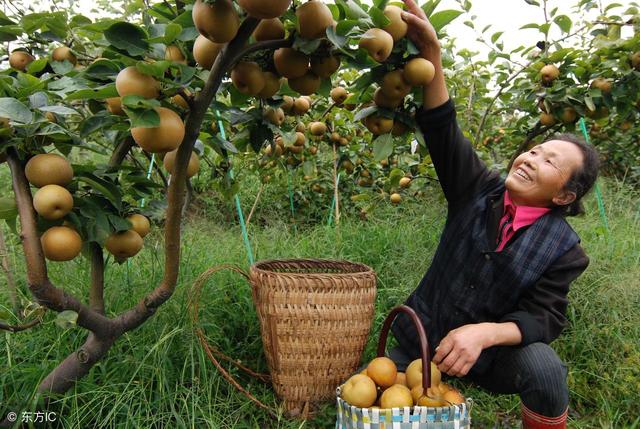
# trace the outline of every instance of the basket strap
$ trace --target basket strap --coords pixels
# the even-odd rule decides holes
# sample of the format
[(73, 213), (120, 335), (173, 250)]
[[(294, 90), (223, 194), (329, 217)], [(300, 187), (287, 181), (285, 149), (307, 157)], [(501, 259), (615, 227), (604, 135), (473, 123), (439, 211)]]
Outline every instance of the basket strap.
[(430, 362), (429, 350), (427, 337), (423, 326), (419, 318), (413, 309), (405, 305), (401, 305), (392, 309), (391, 311), (385, 320), (381, 330), (377, 352), (377, 356), (381, 357), (385, 356), (387, 338), (392, 323), (399, 313), (405, 313), (412, 319), (417, 331), (419, 339), (422, 363), (423, 368), (422, 377), (422, 385), (425, 393), (431, 385), (431, 379), (430, 375), (431, 371)]
[(249, 282), (249, 275), (238, 266), (230, 264), (223, 264), (211, 268), (200, 274), (194, 283), (190, 292), (188, 306), (191, 310), (191, 316), (194, 329), (200, 343), (207, 355), (209, 359), (227, 381), (242, 393), (250, 400), (260, 407), (264, 409), (274, 418), (278, 419), (278, 412), (274, 408), (267, 405), (262, 402), (254, 396), (238, 383), (234, 378), (220, 363), (218, 359), (226, 361), (234, 365), (248, 374), (264, 382), (269, 382), (270, 378), (269, 374), (263, 374), (257, 373), (246, 367), (218, 350), (209, 343), (204, 331), (199, 324), (199, 316), (200, 300), (203, 287), (206, 282), (213, 274), (226, 269), (233, 271), (243, 276)]

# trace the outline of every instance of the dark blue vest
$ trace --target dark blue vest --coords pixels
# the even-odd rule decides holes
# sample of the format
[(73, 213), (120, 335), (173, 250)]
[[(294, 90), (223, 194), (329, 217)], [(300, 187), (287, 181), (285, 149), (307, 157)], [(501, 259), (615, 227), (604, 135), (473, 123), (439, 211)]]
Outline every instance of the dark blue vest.
[[(580, 239), (563, 217), (551, 212), (540, 218), (515, 238), (500, 252), (492, 251), (496, 246), (487, 239), (487, 223), (491, 205), (490, 197), (504, 193), (504, 181), (490, 181), (477, 197), (447, 220), (439, 245), (429, 269), (414, 292), (407, 299), (406, 304), (414, 309), (422, 321), (428, 336), (431, 353), (445, 335), (451, 330), (466, 324), (498, 321), (507, 314), (517, 310), (517, 305), (523, 293), (537, 282), (555, 260), (578, 243)], [(417, 356), (418, 347), (416, 330), (407, 316), (399, 315), (392, 328), (394, 335), (402, 347)], [(485, 372), (493, 359), (495, 348), (485, 349), (470, 372), (477, 374)]]

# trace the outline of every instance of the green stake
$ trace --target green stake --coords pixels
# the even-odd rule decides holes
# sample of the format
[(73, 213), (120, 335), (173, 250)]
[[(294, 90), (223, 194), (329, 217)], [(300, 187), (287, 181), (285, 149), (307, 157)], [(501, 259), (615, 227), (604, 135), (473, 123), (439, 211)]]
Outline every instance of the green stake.
[[(333, 195), (331, 207), (329, 216), (328, 221), (328, 226), (331, 226), (333, 220), (333, 216), (336, 202), (335, 193), (334, 191)], [(340, 186), (339, 185), (340, 177), (341, 173), (338, 173), (336, 180), (336, 187)]]
[[(608, 235), (610, 233), (608, 221), (606, 214), (603, 200), (600, 188), (598, 182), (595, 183), (595, 189), (596, 197), (600, 215)], [(579, 122), (580, 128), (584, 136), (585, 140), (587, 144), (591, 144), (588, 132), (587, 131), (585, 122), (584, 118), (580, 118)]]

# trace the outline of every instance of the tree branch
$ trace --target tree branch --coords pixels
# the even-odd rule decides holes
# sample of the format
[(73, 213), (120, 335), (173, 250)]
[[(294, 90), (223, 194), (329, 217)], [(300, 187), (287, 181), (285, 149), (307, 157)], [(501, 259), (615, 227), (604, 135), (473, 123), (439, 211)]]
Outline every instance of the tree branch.
[(3, 330), (8, 331), (14, 333), (22, 331), (27, 330), (41, 323), (41, 319), (35, 319), (27, 323), (20, 325), (10, 325), (3, 323), (5, 322), (0, 322), (0, 330)]
[(108, 163), (109, 167), (115, 167), (120, 166), (133, 146), (135, 145), (135, 142), (131, 136), (129, 135), (118, 144), (111, 157)]
[(21, 226), (21, 237), (27, 268), (27, 279), (31, 292), (41, 305), (58, 312), (66, 310), (72, 310), (78, 313), (77, 325), (92, 331), (97, 335), (107, 337), (112, 335), (111, 324), (109, 319), (91, 309), (63, 290), (57, 288), (50, 282), (38, 232), (36, 218), (29, 186), (15, 148), (8, 148), (8, 162), (11, 170), (13, 189), (15, 194)]

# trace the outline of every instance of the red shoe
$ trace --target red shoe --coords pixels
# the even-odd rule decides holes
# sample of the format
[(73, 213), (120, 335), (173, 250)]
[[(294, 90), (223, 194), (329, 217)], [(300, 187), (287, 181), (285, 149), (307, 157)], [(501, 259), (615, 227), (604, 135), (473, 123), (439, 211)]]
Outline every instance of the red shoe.
[(556, 417), (549, 417), (541, 415), (530, 410), (521, 403), (522, 427), (524, 429), (566, 429), (566, 424), (568, 409), (561, 415)]

